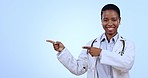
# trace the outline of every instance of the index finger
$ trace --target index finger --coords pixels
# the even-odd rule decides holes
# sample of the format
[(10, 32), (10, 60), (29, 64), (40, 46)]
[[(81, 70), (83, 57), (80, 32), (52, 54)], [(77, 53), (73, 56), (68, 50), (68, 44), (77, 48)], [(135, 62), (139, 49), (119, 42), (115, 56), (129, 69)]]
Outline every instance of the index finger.
[(56, 42), (51, 40), (46, 40), (46, 42), (49, 42), (54, 44)]
[(86, 49), (91, 49), (91, 47), (89, 46), (84, 46), (81, 48)]

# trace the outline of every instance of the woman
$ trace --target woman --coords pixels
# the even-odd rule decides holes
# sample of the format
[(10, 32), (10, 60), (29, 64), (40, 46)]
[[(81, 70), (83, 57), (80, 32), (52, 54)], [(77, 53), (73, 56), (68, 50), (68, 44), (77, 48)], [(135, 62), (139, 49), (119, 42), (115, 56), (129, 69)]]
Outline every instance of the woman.
[(135, 48), (133, 43), (132, 42), (121, 37), (118, 32), (118, 28), (120, 24), (121, 19), (120, 14), (120, 10), (116, 5), (112, 4), (108, 4), (104, 6), (101, 11), (101, 19), (102, 25), (105, 31), (101, 36), (93, 40), (92, 40), (85, 46), (82, 48), (84, 49), (79, 56), (78, 59), (75, 59), (64, 45), (60, 42), (55, 42), (51, 40), (47, 40), (47, 42), (49, 42), (53, 43), (54, 48), (57, 52), (58, 51), (57, 57), (60, 62), (72, 73), (76, 75), (80, 75), (85, 73), (86, 71), (87, 73), (87, 78), (130, 78), (129, 73), (129, 71), (132, 67), (134, 63), (135, 53)]

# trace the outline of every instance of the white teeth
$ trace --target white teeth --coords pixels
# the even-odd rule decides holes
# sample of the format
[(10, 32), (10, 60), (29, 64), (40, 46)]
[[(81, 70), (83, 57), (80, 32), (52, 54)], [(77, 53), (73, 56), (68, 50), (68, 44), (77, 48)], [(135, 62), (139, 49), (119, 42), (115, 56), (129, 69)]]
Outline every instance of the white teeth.
[(113, 30), (115, 28), (108, 28), (108, 30)]

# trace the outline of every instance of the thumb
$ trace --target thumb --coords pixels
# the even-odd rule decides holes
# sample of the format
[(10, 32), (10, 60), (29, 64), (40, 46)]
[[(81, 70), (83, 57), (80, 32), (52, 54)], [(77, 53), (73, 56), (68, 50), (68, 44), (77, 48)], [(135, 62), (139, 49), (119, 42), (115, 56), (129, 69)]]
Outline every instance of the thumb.
[(57, 41), (56, 41), (56, 44), (58, 44), (59, 48), (57, 49), (60, 53), (65, 47), (61, 42)]

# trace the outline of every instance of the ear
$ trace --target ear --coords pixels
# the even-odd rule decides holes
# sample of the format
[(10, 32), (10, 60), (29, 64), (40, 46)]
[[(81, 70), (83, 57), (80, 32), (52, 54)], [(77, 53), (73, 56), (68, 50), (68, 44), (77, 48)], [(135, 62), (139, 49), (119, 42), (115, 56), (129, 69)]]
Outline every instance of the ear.
[(119, 17), (119, 24), (121, 21), (121, 17)]

